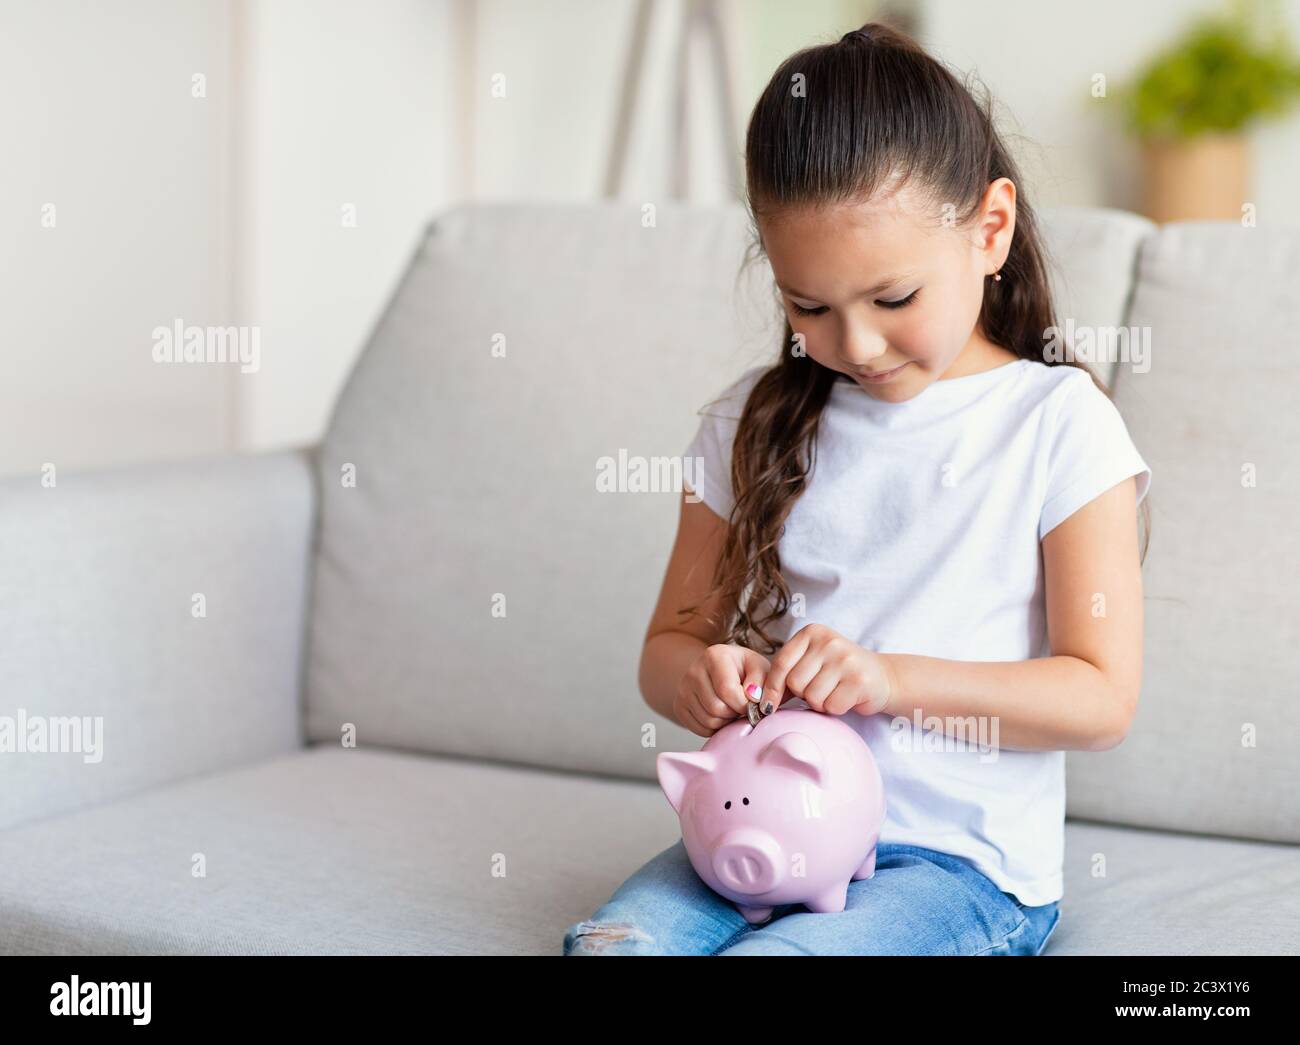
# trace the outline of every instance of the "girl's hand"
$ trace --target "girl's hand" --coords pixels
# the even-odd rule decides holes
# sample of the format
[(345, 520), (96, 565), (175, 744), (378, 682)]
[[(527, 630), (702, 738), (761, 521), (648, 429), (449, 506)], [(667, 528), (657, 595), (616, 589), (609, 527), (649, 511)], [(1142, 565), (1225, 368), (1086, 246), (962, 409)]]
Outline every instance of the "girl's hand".
[(827, 626), (811, 623), (798, 630), (772, 659), (764, 686), (764, 699), (771, 697), (779, 707), (788, 690), (800, 698), (812, 709), (826, 714), (841, 715), (853, 710), (864, 716), (888, 711), (891, 701), (899, 692), (896, 676), (887, 659), (880, 654), (867, 650)]
[(727, 723), (747, 714), (748, 699), (744, 691), (748, 685), (761, 686), (770, 666), (768, 659), (757, 652), (735, 644), (716, 644), (707, 647), (684, 674), (679, 684), (674, 703), (675, 719), (691, 732), (707, 738)]

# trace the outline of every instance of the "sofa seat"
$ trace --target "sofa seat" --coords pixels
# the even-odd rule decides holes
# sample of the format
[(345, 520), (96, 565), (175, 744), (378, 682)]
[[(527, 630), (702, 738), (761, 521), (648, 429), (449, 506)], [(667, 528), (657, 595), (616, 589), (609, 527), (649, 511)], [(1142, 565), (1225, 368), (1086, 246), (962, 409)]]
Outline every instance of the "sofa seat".
[[(1075, 819), (1066, 819), (1065, 896), (1061, 906), (1062, 918), (1046, 948), (1045, 954), (1176, 955), (1229, 955), (1300, 954), (1300, 846), (1123, 827)], [(1105, 875), (1093, 877), (1094, 854), (1105, 856)]]
[[(237, 769), (197, 777), (0, 832), (0, 953), (57, 954), (250, 953), (559, 954), (564, 928), (588, 916), (641, 863), (679, 837), (677, 819), (654, 783), (423, 754), (318, 745)], [(1067, 821), (1066, 900), (1045, 954), (1297, 953), (1300, 949), (1300, 848)], [(1105, 855), (1106, 877), (1090, 874), (1097, 853)], [(196, 854), (202, 854), (207, 876), (192, 876)]]

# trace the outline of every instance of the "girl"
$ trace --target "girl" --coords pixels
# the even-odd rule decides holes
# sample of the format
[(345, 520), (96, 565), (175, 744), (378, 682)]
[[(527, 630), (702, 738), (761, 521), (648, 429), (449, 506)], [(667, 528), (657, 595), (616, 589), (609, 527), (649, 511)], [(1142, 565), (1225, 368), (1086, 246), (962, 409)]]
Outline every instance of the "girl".
[(1058, 923), (1062, 887), (1065, 749), (1101, 751), (1121, 742), (1134, 715), (1141, 681), (1142, 591), (1135, 515), (1152, 477), (1108, 395), (1086, 369), (1044, 350), (1048, 328), (1057, 325), (1035, 217), (989, 114), (949, 72), (905, 35), (870, 23), (833, 44), (798, 51), (777, 70), (753, 111), (745, 145), (749, 212), (787, 313), (786, 348), (776, 363), (748, 370), (720, 397), (725, 409), (705, 416), (685, 455), (702, 463), (683, 499), (677, 538), (643, 651), (639, 683), (649, 705), (704, 738), (746, 713), (748, 700), (836, 715), (863, 735), (882, 772), (887, 807), (874, 877), (851, 883), (843, 913), (815, 913), (787, 904), (758, 926), (699, 880), (680, 840), (633, 874), (593, 916), (565, 932), (565, 954), (1039, 954)]

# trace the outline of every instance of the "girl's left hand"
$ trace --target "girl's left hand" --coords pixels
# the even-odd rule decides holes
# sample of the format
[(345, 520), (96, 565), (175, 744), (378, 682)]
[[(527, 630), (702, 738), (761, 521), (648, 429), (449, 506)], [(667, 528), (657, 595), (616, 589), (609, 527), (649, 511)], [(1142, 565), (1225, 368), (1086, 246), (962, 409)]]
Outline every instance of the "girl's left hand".
[(772, 658), (763, 685), (763, 697), (772, 699), (778, 709), (788, 690), (801, 699), (812, 709), (826, 714), (841, 715), (853, 710), (864, 716), (887, 711), (898, 692), (898, 683), (892, 667), (883, 655), (867, 650), (830, 628), (811, 622), (798, 631)]

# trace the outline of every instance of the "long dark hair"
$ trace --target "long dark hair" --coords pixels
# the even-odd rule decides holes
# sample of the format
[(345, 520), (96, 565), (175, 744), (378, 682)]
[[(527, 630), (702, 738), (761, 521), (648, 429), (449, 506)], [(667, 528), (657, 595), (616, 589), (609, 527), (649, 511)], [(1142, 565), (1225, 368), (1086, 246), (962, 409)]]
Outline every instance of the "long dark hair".
[[(945, 67), (903, 32), (870, 22), (835, 42), (799, 50), (780, 65), (757, 101), (748, 126), (745, 149), (747, 202), (753, 235), (746, 266), (764, 256), (756, 220), (785, 208), (868, 201), (879, 189), (915, 184), (930, 203), (952, 202), (957, 228), (974, 219), (990, 182), (1006, 176), (1017, 186), (1016, 219), (1012, 243), (998, 281), (987, 280), (978, 324), (985, 337), (1021, 357), (1046, 365), (1069, 365), (1083, 369), (1109, 398), (1110, 392), (1083, 362), (1044, 357), (1044, 332), (1057, 324), (1040, 231), (1017, 167), (994, 126), (987, 91), (983, 104)], [(779, 647), (765, 627), (784, 616), (790, 605), (790, 592), (781, 574), (778, 547), (784, 524), (811, 471), (819, 419), (838, 374), (805, 354), (788, 351), (794, 335), (787, 317), (779, 360), (759, 376), (743, 407), (733, 446), (730, 469), (734, 503), (710, 596), (720, 594), (728, 615), (726, 640), (771, 655)], [(1144, 562), (1150, 533), (1150, 505), (1142, 504)]]

